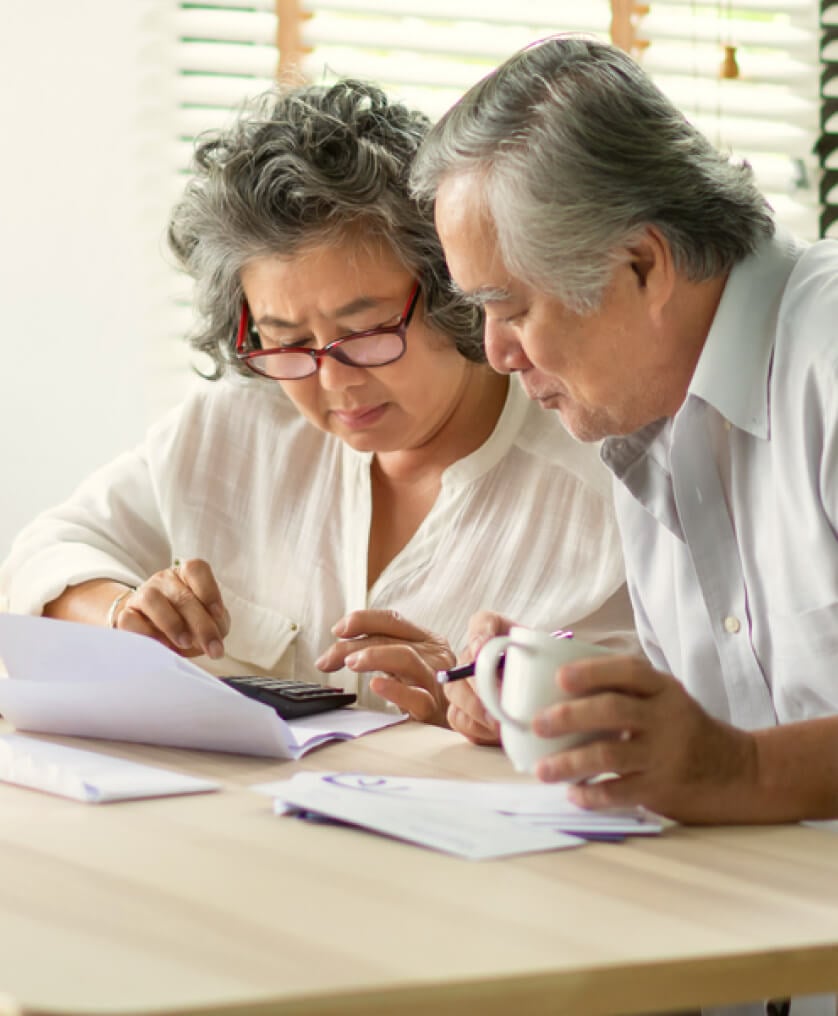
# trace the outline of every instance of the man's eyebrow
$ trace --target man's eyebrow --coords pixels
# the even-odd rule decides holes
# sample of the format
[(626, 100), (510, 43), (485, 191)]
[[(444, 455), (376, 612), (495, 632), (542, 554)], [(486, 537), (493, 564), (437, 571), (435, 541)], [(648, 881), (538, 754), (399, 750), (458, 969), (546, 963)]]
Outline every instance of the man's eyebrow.
[(452, 283), (455, 292), (464, 300), (469, 303), (478, 307), (482, 307), (489, 303), (504, 302), (511, 300), (511, 295), (508, 290), (500, 287), (486, 286), (479, 287), (475, 290), (471, 291), (463, 291), (456, 283)]

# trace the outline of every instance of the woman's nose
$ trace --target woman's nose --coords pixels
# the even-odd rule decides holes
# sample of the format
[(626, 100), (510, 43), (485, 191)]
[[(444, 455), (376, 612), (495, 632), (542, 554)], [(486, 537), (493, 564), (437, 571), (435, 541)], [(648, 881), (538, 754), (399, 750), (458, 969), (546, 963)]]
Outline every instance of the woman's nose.
[(325, 356), (320, 359), (319, 365), (318, 378), (322, 387), (328, 390), (341, 390), (362, 383), (365, 368), (352, 366), (344, 363), (331, 356)]

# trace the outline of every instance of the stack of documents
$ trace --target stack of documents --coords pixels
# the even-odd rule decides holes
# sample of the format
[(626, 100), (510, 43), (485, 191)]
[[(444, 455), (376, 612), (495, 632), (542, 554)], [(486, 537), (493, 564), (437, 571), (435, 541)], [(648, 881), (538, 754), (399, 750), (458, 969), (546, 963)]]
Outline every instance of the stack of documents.
[(482, 859), (579, 846), (590, 840), (621, 840), (629, 836), (660, 834), (662, 820), (640, 808), (585, 811), (567, 800), (567, 787), (561, 784), (495, 783), (377, 776), (365, 774), (303, 772), (289, 780), (257, 785), (254, 789), (274, 797), (276, 813), (332, 819), (471, 859)]
[(9, 678), (0, 680), (0, 713), (19, 730), (99, 738), (281, 758), (297, 758), (324, 742), (349, 739), (406, 719), (403, 715), (344, 708), (286, 722), (270, 707), (246, 697), (148, 637), (117, 630), (38, 617), (0, 613), (0, 656)]

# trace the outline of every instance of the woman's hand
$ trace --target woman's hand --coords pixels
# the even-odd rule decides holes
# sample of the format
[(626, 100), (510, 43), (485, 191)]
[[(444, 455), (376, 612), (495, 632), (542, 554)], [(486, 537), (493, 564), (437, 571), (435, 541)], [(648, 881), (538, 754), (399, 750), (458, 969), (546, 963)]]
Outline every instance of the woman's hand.
[(343, 617), (331, 630), (339, 639), (315, 661), (318, 668), (326, 672), (333, 672), (344, 666), (355, 672), (378, 672), (370, 681), (370, 689), (419, 721), (445, 726), (447, 703), (436, 677), (437, 670), (450, 668), (455, 662), (454, 653), (443, 638), (406, 620), (393, 611), (375, 610), (357, 610)]
[(118, 629), (150, 636), (182, 656), (192, 657), (204, 654), (216, 660), (224, 654), (223, 641), (230, 629), (230, 617), (209, 564), (201, 559), (190, 559), (154, 574), (121, 601), (115, 614), (114, 625)]
[[(499, 724), (486, 710), (476, 692), (473, 678), (467, 678), (452, 682), (443, 686), (448, 703), (447, 720), (452, 729), (456, 730), (473, 743), (483, 745), (496, 745), (500, 743)], [(474, 615), (469, 621), (467, 649), (456, 662), (463, 664), (473, 662), (483, 645), (494, 637), (507, 634), (515, 622), (489, 611), (483, 611)]]

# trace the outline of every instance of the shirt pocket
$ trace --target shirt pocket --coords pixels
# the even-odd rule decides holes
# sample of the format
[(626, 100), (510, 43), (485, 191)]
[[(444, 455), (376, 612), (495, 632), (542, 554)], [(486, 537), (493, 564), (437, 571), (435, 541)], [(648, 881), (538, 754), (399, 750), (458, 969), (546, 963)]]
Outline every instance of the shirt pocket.
[(231, 619), (230, 631), (224, 641), (225, 655), (221, 660), (212, 661), (204, 656), (200, 664), (216, 674), (229, 676), (252, 673), (282, 677), (293, 677), (295, 668), (295, 643), (301, 628), (296, 620), (239, 595), (223, 583), (218, 584)]
[(771, 676), (778, 716), (781, 722), (807, 719), (838, 712), (838, 683), (835, 676), (838, 659), (838, 602), (799, 611), (769, 611), (769, 623), (773, 652), (772, 657)]

